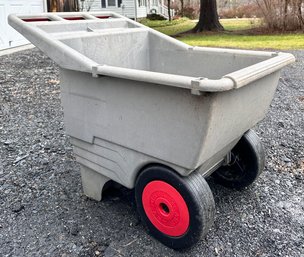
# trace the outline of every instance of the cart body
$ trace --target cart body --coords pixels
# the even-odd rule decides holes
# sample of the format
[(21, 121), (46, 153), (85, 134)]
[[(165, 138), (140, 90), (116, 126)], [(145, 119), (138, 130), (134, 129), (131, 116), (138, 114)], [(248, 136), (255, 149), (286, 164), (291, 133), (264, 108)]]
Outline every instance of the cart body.
[(171, 38), (117, 14), (116, 13), (71, 13), (43, 14), (32, 16), (10, 15), (8, 23), (44, 52), (60, 66), (61, 94), (66, 130), (71, 139), (77, 160), (81, 165), (83, 183), (85, 194), (100, 201), (102, 187), (106, 181), (113, 180), (129, 188), (133, 188), (137, 176), (141, 169), (153, 163), (163, 164), (173, 169), (183, 176), (187, 176), (193, 171), (199, 169), (205, 176), (221, 165), (227, 155), (246, 131), (263, 119), (271, 102), (277, 86), (281, 69), (295, 60), (291, 54), (281, 53), (193, 47)]

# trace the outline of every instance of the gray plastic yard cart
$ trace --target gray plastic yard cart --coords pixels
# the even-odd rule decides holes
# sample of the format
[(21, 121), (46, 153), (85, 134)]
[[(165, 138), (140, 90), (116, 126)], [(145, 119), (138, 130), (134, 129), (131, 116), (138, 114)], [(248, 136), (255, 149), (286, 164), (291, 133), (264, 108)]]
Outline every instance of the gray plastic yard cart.
[(138, 212), (151, 234), (167, 246), (174, 248), (189, 247), (208, 231), (213, 221), (215, 207), (213, 197), (205, 178), (211, 174), (216, 181), (228, 187), (243, 188), (249, 185), (258, 177), (264, 166), (264, 152), (261, 142), (251, 128), (264, 118), (277, 86), (281, 69), (295, 60), (292, 54), (282, 53), (192, 47), (117, 14), (109, 12), (94, 13), (48, 13), (37, 15), (9, 15), (9, 24), (50, 57), (60, 66), (61, 94), (66, 129), (72, 143), (77, 160), (80, 165), (84, 193), (90, 198), (101, 200), (103, 188), (106, 182), (113, 180), (128, 188), (134, 188)]

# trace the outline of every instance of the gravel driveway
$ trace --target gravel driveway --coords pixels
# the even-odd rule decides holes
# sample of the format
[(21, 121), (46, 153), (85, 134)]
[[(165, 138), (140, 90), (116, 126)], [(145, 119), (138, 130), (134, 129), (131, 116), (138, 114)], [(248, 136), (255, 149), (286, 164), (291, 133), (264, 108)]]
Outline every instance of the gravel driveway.
[(208, 182), (214, 194), (217, 210), (215, 224), (207, 237), (190, 250), (179, 252), (167, 248), (147, 235), (136, 214), (132, 191), (124, 189), (112, 189), (106, 193), (104, 201), (98, 202), (87, 199), (82, 193), (79, 171), (64, 129), (63, 116), (59, 96), (58, 68), (53, 62), (36, 49), (34, 49), (0, 57), (0, 218), (0, 256), (207, 256), (274, 256), (295, 257), (304, 256), (304, 84), (304, 51), (296, 51), (297, 62), (283, 71), (279, 86), (267, 117), (255, 129), (263, 140), (267, 153), (267, 163), (264, 173), (254, 185), (242, 192), (227, 189), (213, 183), (211, 178)]

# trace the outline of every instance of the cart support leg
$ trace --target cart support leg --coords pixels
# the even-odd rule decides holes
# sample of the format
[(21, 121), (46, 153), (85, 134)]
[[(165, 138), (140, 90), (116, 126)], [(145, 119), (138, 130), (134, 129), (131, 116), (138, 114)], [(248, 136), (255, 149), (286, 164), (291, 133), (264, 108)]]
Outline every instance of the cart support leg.
[(107, 182), (110, 180), (108, 177), (104, 176), (97, 172), (85, 166), (81, 165), (81, 173), (82, 183), (84, 194), (88, 197), (93, 199), (99, 201), (102, 199), (102, 191), (105, 184)]

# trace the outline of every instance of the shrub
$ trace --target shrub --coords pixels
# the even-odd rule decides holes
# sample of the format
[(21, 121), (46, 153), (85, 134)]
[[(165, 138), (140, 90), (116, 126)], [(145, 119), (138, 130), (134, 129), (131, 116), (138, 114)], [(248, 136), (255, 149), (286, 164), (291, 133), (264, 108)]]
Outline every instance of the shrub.
[(167, 19), (162, 16), (161, 15), (152, 13), (153, 14), (147, 14), (147, 19), (152, 20), (165, 20)]
[(258, 5), (253, 3), (249, 4), (239, 6), (236, 8), (223, 9), (219, 11), (219, 14), (220, 18), (237, 18), (235, 17), (242, 18), (246, 18), (261, 17), (262, 15), (262, 13)]
[[(183, 12), (183, 16), (188, 18), (191, 19), (197, 19), (199, 16), (199, 5), (195, 6), (196, 5), (187, 5), (185, 6), (184, 7)], [(177, 13), (177, 15), (181, 16), (181, 10), (178, 10)]]

